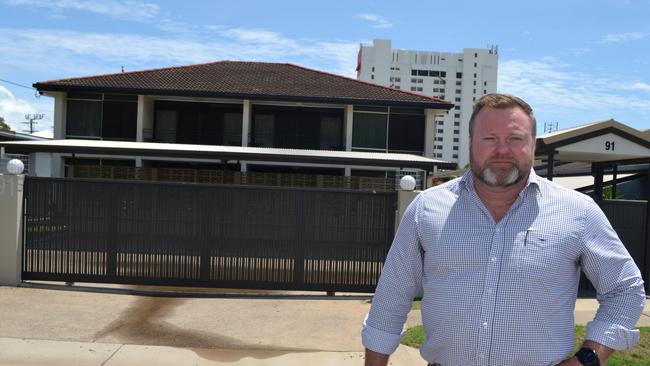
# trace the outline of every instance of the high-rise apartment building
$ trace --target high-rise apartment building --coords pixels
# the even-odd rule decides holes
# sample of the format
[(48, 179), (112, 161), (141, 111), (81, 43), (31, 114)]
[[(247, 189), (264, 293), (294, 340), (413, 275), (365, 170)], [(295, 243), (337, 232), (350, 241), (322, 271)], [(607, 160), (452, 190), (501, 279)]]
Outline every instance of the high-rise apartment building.
[(372, 46), (360, 45), (357, 70), (357, 79), (404, 90), (442, 98), (455, 104), (454, 108), (443, 114), (436, 116), (433, 158), (456, 162), (462, 167), (469, 163), (469, 123), (474, 101), (486, 94), (496, 92), (497, 80), (498, 51), (496, 47), (488, 48), (466, 48), (460, 53), (422, 51), (391, 49), (391, 40), (374, 40)]

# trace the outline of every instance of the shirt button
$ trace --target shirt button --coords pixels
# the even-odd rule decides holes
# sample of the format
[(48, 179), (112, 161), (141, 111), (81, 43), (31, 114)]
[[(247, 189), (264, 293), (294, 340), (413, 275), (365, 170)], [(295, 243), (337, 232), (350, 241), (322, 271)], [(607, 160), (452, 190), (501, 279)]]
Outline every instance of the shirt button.
[(486, 322), (484, 322), (482, 323), (483, 327), (487, 327), (488, 325), (488, 323)]
[(497, 259), (494, 257), (490, 257), (490, 261), (493, 262)]

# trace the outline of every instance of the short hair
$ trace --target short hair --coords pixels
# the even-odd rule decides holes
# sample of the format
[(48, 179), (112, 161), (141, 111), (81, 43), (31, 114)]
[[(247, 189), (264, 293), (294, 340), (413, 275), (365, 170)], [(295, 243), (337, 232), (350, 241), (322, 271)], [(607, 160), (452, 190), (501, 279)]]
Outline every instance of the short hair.
[(517, 107), (521, 108), (528, 116), (530, 118), (533, 138), (536, 137), (536, 120), (531, 106), (520, 98), (512, 95), (495, 93), (491, 93), (483, 96), (474, 104), (473, 111), (469, 123), (469, 129), (470, 137), (472, 136), (475, 119), (478, 114), (483, 107), (498, 109), (503, 109)]

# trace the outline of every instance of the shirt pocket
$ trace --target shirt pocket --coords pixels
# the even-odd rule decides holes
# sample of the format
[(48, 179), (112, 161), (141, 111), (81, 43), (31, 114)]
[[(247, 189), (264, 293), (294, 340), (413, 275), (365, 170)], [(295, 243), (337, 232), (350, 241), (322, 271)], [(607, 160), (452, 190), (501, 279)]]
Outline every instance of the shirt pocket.
[(516, 251), (516, 265), (518, 274), (530, 280), (542, 282), (559, 278), (566, 274), (571, 273), (576, 266), (571, 264), (574, 262), (574, 256), (572, 248), (572, 240), (570, 237), (548, 232), (533, 230), (527, 230), (517, 234), (515, 241)]

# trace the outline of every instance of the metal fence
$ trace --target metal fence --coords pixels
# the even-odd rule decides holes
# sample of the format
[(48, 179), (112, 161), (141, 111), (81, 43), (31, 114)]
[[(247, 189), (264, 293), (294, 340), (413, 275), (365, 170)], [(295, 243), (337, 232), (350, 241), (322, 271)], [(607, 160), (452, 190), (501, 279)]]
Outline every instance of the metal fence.
[(25, 185), (25, 229), (23, 278), (27, 280), (46, 280), (245, 288), (367, 292), (374, 290), (392, 239), (396, 198), (396, 192), (381, 192), (230, 185), (210, 185), (130, 181), (27, 177)]

